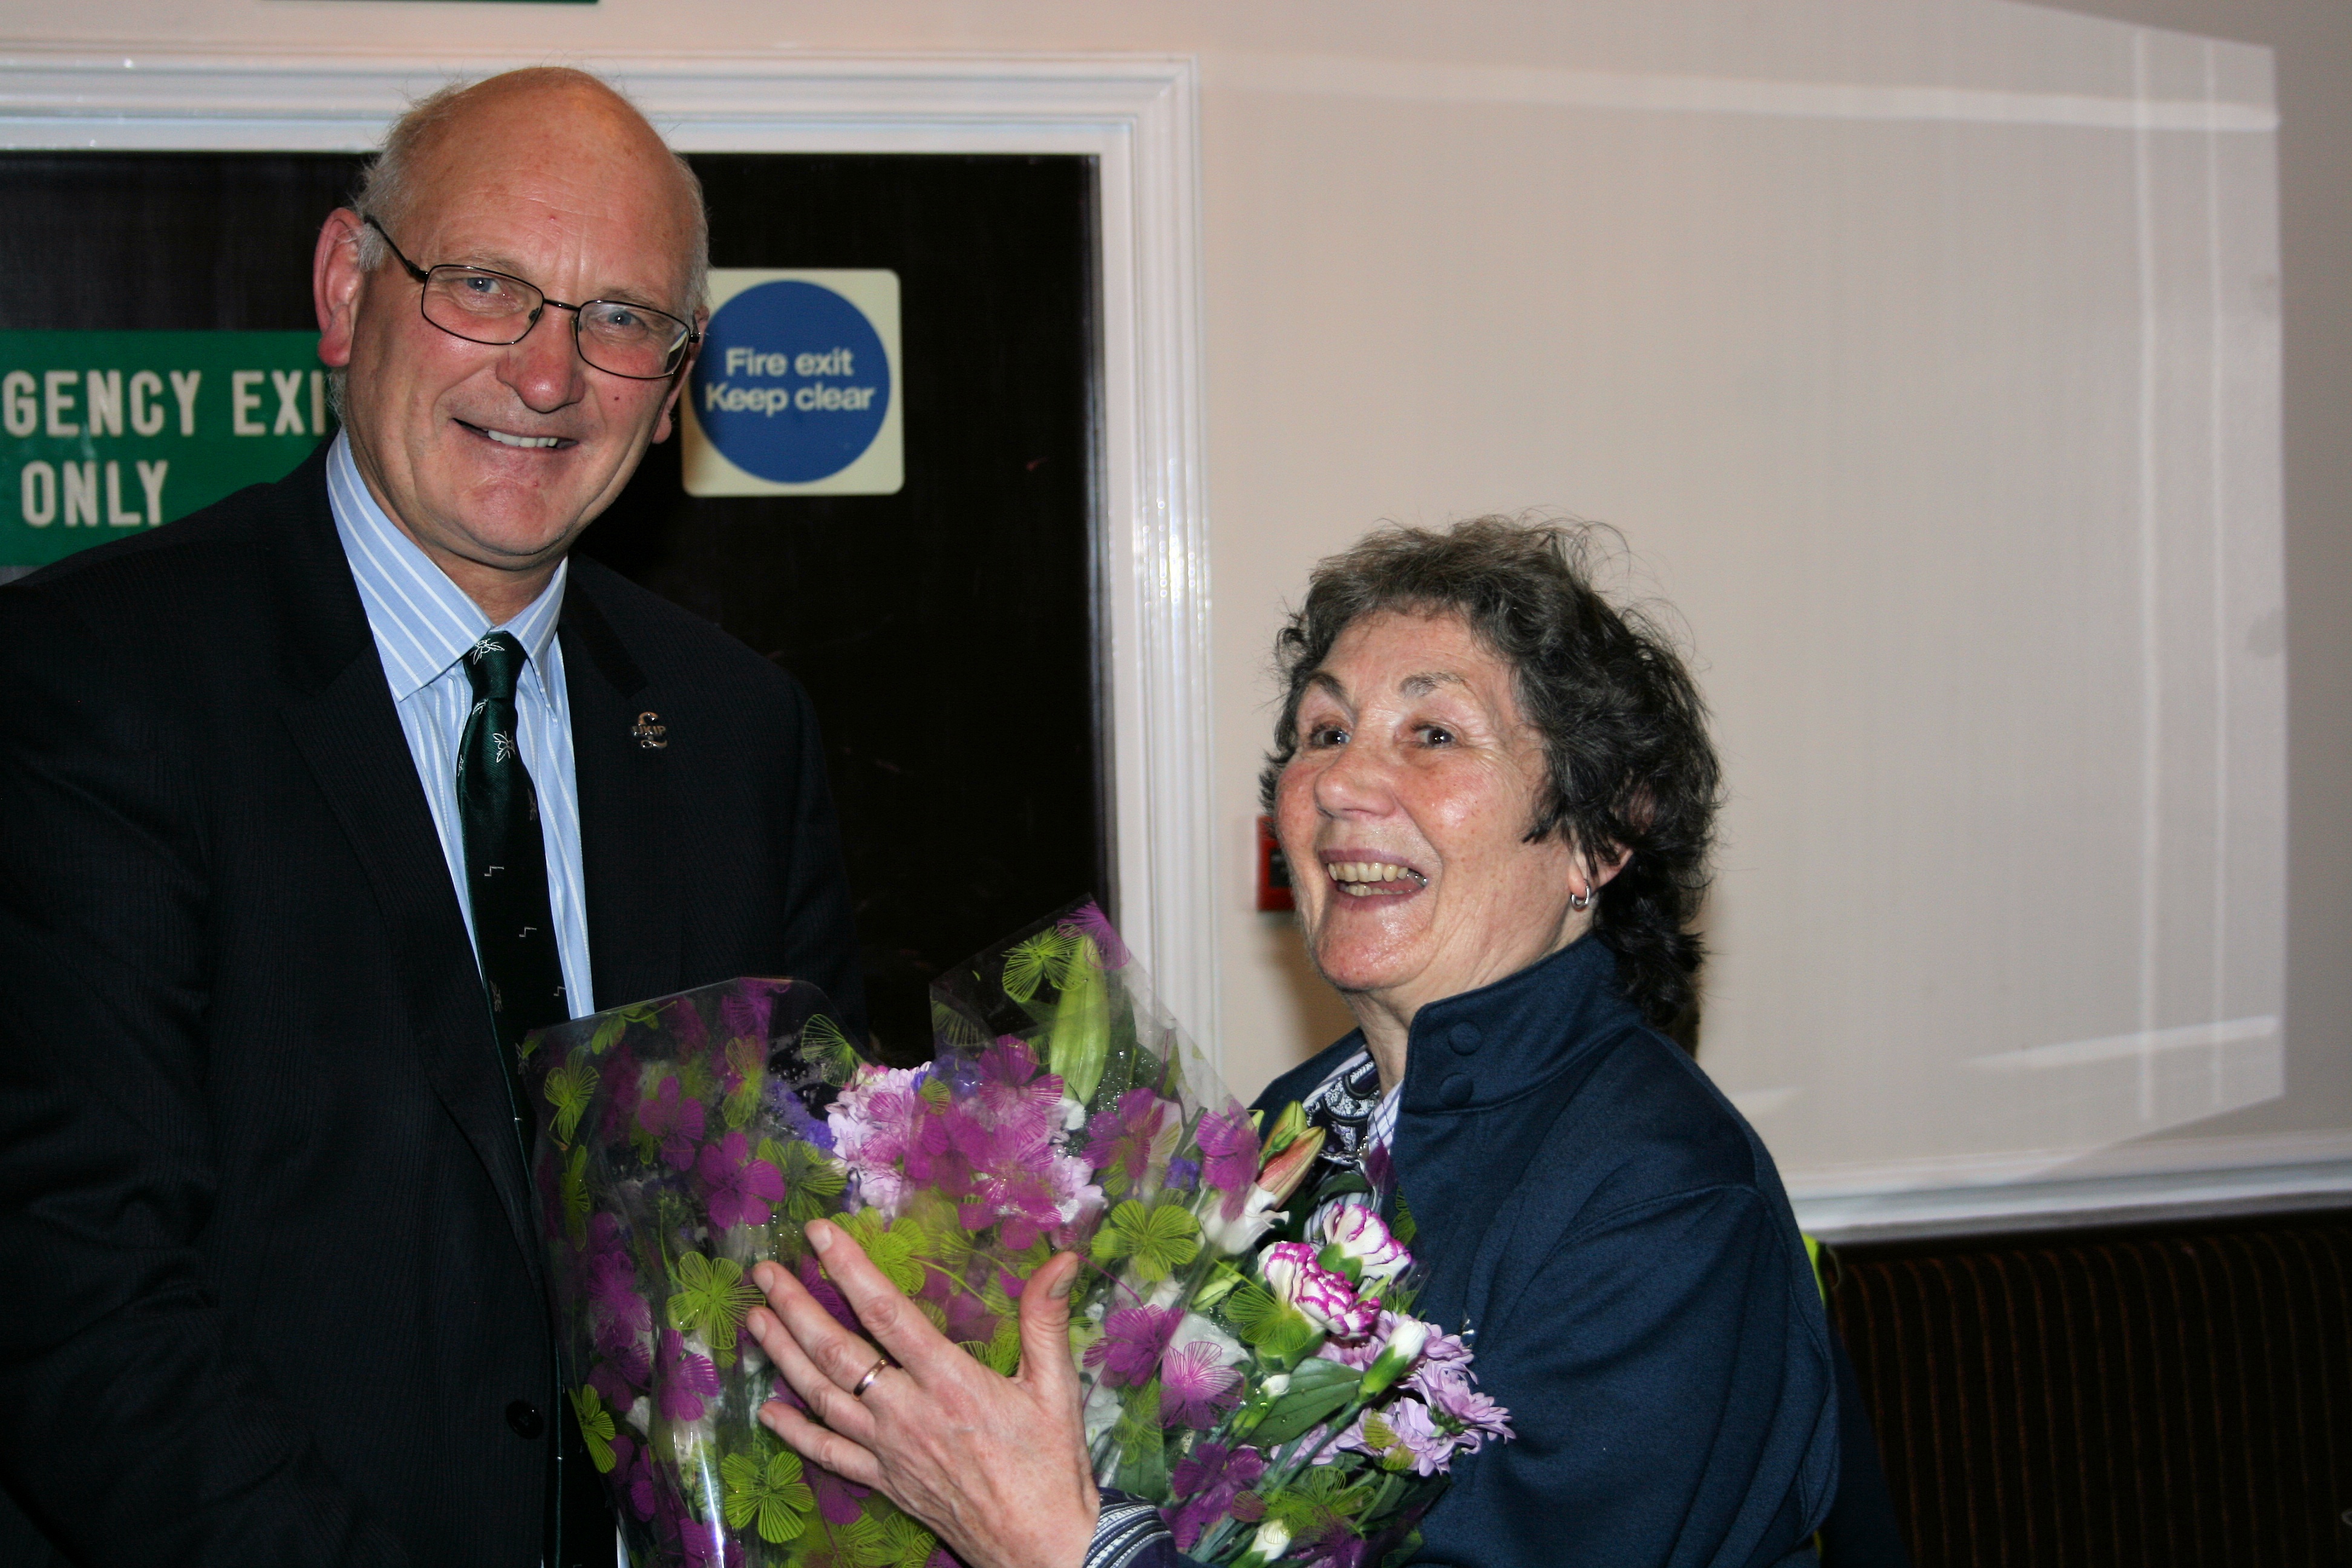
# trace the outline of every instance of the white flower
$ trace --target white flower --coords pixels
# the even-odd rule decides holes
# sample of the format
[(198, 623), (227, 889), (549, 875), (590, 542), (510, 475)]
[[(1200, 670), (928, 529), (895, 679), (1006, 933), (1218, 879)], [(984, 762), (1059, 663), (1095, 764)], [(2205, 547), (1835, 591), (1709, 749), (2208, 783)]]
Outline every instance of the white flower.
[(1365, 1284), (1385, 1283), (1411, 1266), (1412, 1256), (1391, 1233), (1388, 1226), (1369, 1205), (1343, 1205), (1325, 1219), (1323, 1228), (1328, 1244), (1356, 1263)]
[(1196, 1200), (1193, 1210), (1201, 1224), (1204, 1238), (1223, 1256), (1238, 1256), (1250, 1250), (1267, 1229), (1287, 1218), (1287, 1213), (1275, 1210), (1276, 1195), (1254, 1184), (1240, 1214), (1229, 1221), (1223, 1216), (1223, 1195), (1212, 1189), (1204, 1191)]

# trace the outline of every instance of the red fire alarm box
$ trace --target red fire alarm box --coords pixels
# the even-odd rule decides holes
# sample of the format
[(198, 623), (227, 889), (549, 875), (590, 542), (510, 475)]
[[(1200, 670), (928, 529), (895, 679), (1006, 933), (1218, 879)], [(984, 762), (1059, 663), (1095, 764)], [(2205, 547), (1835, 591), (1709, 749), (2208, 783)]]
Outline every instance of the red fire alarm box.
[(1258, 819), (1257, 868), (1255, 909), (1262, 912), (1291, 911), (1295, 907), (1289, 867), (1276, 838), (1272, 816), (1262, 815)]

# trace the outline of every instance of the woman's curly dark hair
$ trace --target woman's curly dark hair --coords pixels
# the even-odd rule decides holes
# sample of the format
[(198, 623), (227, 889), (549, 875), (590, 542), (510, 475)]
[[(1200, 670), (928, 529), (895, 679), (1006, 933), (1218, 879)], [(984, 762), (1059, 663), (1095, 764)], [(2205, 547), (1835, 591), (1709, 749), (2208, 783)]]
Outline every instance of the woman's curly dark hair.
[(1626, 867), (1599, 890), (1592, 931), (1615, 953), (1621, 987), (1654, 1026), (1670, 1028), (1694, 1009), (1703, 943), (1689, 929), (1706, 890), (1720, 777), (1703, 700), (1682, 659), (1653, 616), (1611, 605), (1591, 584), (1597, 536), (1616, 537), (1598, 525), (1530, 522), (1486, 516), (1443, 530), (1385, 528), (1315, 568), (1307, 598), (1276, 637), (1276, 662), (1286, 693), (1260, 787), (1271, 811), (1279, 775), (1295, 753), (1297, 710), (1307, 684), (1344, 630), (1361, 616), (1387, 610), (1457, 616), (1516, 673), (1519, 706), (1544, 738), (1549, 776), (1528, 842), (1559, 832), (1591, 862), (1629, 850)]

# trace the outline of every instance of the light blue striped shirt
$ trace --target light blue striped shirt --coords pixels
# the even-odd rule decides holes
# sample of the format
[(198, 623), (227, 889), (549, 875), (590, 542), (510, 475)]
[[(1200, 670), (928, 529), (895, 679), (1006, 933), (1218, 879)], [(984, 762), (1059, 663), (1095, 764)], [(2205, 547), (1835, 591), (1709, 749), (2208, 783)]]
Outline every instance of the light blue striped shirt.
[(455, 780), (457, 753), (473, 702), (472, 686), (459, 661), (469, 647), (493, 629), (511, 632), (529, 656), (516, 691), (521, 756), (536, 788), (549, 872), (549, 889), (563, 978), (572, 1017), (594, 1011), (585, 917), (572, 739), (561, 645), (556, 631), (568, 574), (568, 561), (560, 563), (543, 593), (502, 627), (493, 627), (485, 614), (389, 518), (369, 491), (352, 458), (347, 435), (337, 433), (326, 467), (334, 524), (354, 577), (471, 938), (473, 927)]

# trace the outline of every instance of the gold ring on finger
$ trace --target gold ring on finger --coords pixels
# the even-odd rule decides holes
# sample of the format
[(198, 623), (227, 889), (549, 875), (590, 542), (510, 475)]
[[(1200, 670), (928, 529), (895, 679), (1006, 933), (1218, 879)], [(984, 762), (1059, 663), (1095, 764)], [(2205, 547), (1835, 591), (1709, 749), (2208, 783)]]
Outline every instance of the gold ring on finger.
[(887, 1356), (879, 1357), (850, 1390), (853, 1396), (861, 1398), (889, 1363)]

